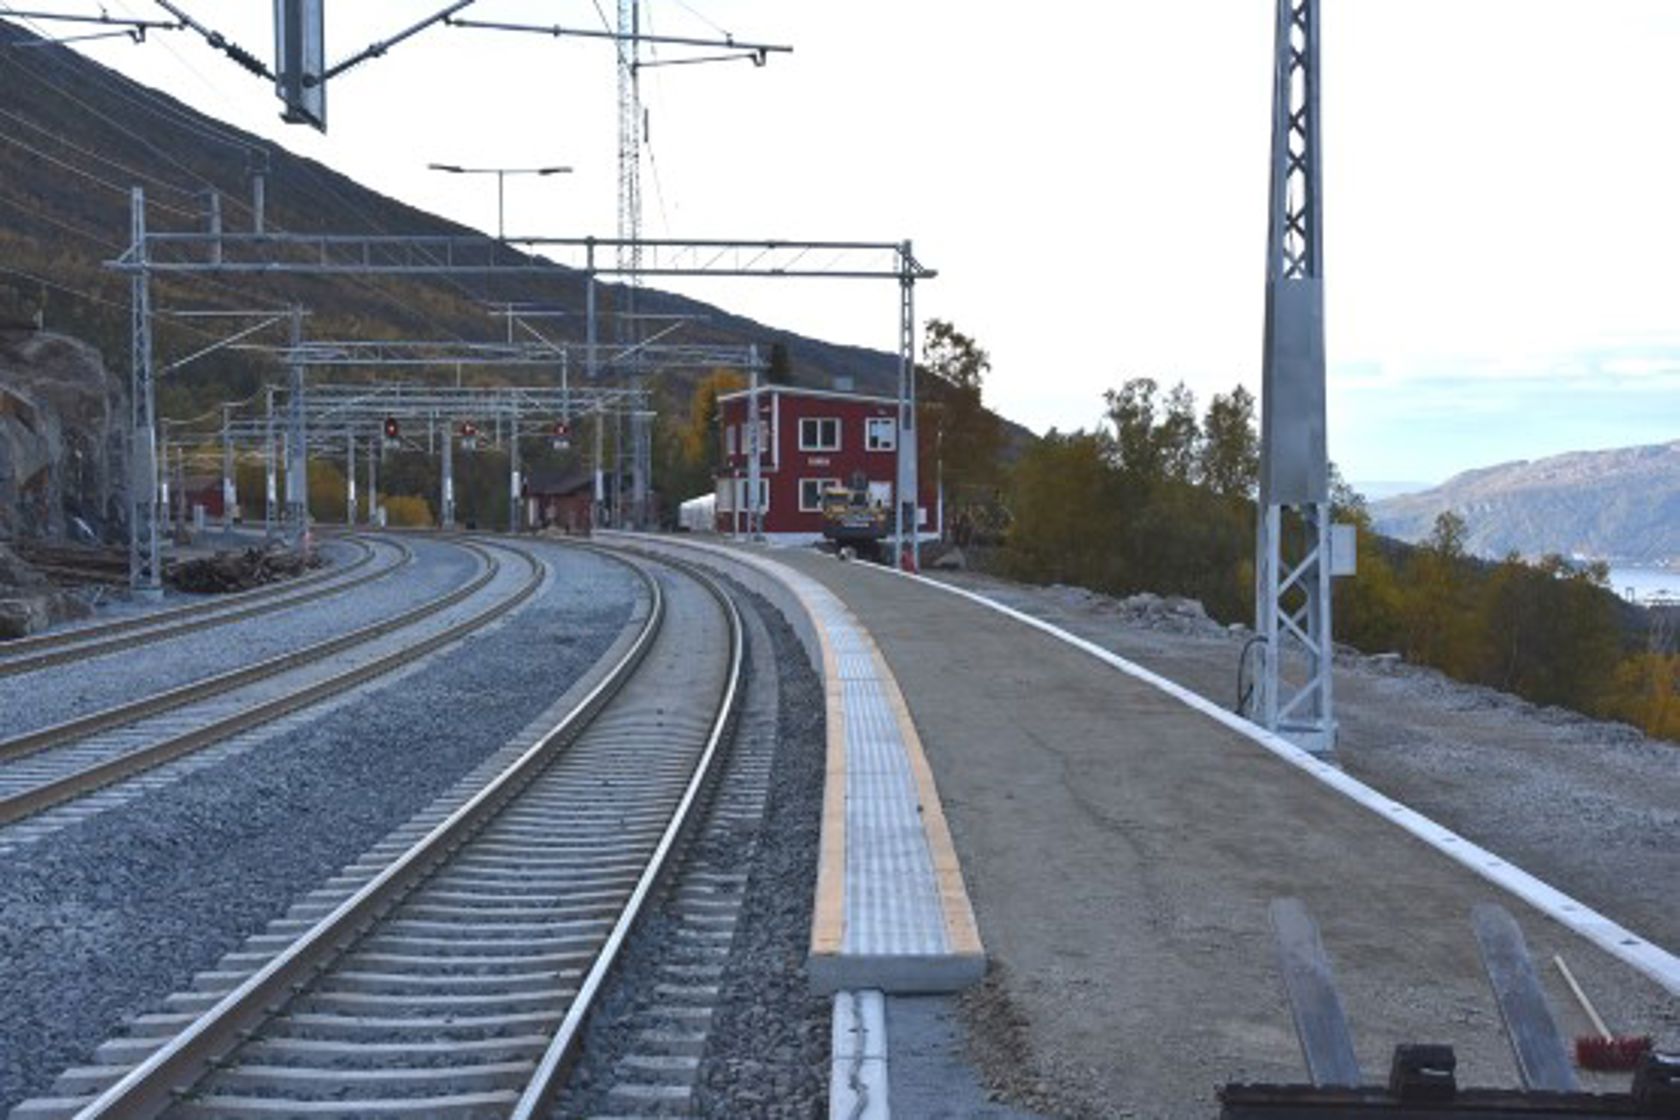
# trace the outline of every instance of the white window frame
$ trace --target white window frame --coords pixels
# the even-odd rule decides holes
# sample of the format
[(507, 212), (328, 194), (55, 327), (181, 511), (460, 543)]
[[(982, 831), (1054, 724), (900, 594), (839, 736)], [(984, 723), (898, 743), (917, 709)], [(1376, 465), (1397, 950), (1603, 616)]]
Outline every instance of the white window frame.
[[(804, 513), (821, 512), (822, 506), (822, 496), (829, 488), (836, 488), (842, 485), (841, 480), (836, 478), (816, 477), (808, 477), (799, 479), (799, 510)], [(806, 502), (806, 485), (813, 483), (817, 484), (817, 503), (809, 506)]]
[[(806, 452), (839, 452), (842, 446), (842, 425), (840, 417), (825, 416), (821, 417), (800, 417), (799, 450)], [(821, 442), (822, 425), (832, 425), (833, 440), (832, 444)], [(816, 440), (807, 440), (807, 425), (816, 425)]]
[(733, 458), (737, 453), (737, 425), (726, 425), (725, 430), (725, 458)]
[[(864, 423), (864, 449), (870, 452), (888, 452), (896, 450), (897, 425), (895, 417), (866, 417)], [(878, 434), (884, 428), (887, 435), (883, 441)]]

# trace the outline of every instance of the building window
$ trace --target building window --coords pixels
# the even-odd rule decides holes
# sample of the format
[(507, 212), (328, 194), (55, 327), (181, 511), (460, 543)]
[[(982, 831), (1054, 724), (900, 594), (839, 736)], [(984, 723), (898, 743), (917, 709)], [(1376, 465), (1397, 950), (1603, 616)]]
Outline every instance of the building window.
[(801, 451), (829, 452), (841, 450), (840, 423), (839, 418), (827, 417), (818, 418), (801, 418), (800, 423), (800, 441), (799, 446)]
[(896, 424), (893, 417), (879, 417), (865, 419), (865, 450), (870, 451), (893, 451), (896, 447)]
[[(748, 500), (750, 479), (738, 478), (734, 480), (734, 502), (728, 507), (731, 511), (748, 512), (750, 508)], [(767, 513), (770, 507), (769, 479), (759, 478), (759, 502), (757, 508), (760, 513)]]
[(827, 490), (840, 487), (841, 483), (839, 479), (825, 478), (805, 478), (800, 480), (800, 503), (799, 507), (801, 512), (820, 512), (822, 507), (822, 497)]
[(733, 424), (725, 427), (725, 447), (724, 449), (726, 457), (732, 457), (736, 455), (737, 451), (737, 429)]

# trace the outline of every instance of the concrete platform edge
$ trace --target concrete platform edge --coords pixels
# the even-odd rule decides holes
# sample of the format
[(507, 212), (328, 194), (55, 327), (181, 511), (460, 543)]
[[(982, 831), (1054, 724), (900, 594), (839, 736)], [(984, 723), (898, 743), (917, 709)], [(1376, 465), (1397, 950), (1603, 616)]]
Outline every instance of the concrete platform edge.
[(887, 662), (861, 622), (845, 608), (865, 643), (893, 713), (916, 785), (920, 819), (936, 877), (948, 951), (940, 954), (903, 953), (895, 954), (843, 953), (842, 879), (846, 849), (845, 712), (839, 696), (837, 660), (815, 609), (782, 574), (808, 578), (747, 547), (636, 534), (600, 533), (602, 540), (655, 550), (666, 549), (706, 557), (770, 601), (789, 621), (826, 686), (829, 749), (809, 968), (813, 989), (819, 993), (866, 988), (905, 993), (952, 992), (976, 983), (985, 975), (986, 957), (934, 779), (904, 697)]

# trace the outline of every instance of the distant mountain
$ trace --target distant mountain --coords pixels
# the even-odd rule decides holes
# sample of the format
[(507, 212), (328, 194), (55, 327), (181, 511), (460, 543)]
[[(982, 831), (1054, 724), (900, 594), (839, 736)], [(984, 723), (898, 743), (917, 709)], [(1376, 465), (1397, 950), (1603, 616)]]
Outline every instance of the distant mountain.
[(1430, 488), (1430, 483), (1421, 481), (1387, 480), (1351, 481), (1353, 489), (1370, 501), (1374, 502), (1402, 495), (1426, 490)]
[(1450, 509), (1466, 520), (1468, 549), (1476, 554), (1497, 558), (1513, 550), (1531, 558), (1547, 553), (1593, 557), (1626, 564), (1680, 563), (1680, 442), (1593, 452), (1575, 452), (1534, 461), (1521, 461), (1465, 472), (1434, 488), (1373, 503), (1371, 508), (1377, 532), (1414, 542), (1427, 537), (1438, 515)]

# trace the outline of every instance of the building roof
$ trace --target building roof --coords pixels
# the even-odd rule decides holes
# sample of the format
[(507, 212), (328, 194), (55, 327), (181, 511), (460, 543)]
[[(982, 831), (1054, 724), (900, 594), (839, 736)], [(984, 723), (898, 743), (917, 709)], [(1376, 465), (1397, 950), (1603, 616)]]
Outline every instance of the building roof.
[[(786, 396), (841, 400), (851, 402), (897, 405), (897, 398), (870, 394), (817, 389), (785, 385), (761, 385), (758, 391), (761, 396), (780, 394)], [(751, 391), (744, 389), (718, 395), (717, 399), (719, 403), (748, 398)]]
[(526, 480), (530, 494), (559, 495), (570, 495), (582, 490), (593, 491), (593, 473), (587, 469), (557, 470), (538, 469), (531, 472)]

